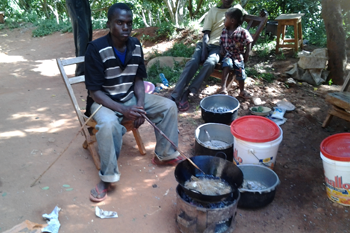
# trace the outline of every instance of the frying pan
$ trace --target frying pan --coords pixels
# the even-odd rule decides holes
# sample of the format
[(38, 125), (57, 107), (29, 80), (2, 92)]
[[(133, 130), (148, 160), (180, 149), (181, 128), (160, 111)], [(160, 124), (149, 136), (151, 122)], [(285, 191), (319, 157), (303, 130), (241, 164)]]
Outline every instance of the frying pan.
[[(235, 192), (241, 185), (243, 181), (243, 174), (241, 170), (234, 164), (222, 158), (211, 156), (205, 155), (193, 156), (195, 157), (190, 158), (205, 174), (205, 175), (197, 169), (187, 160), (180, 162), (175, 169), (175, 177), (177, 181), (184, 191), (190, 198), (205, 202), (219, 202), (233, 196)], [(212, 176), (217, 177), (224, 180), (229, 184), (232, 189), (232, 192), (226, 194), (220, 195), (206, 195), (193, 190), (185, 188), (185, 182), (191, 179), (191, 176), (199, 177), (208, 176)]]

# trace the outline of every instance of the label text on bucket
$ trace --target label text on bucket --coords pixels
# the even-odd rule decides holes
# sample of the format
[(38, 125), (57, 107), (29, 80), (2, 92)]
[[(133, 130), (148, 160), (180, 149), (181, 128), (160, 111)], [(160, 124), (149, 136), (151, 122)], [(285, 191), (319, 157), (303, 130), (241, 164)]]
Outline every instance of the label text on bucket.
[(350, 184), (347, 183), (343, 184), (342, 181), (342, 176), (339, 177), (337, 176), (334, 177), (334, 180), (332, 180), (328, 178), (325, 175), (325, 179), (326, 183), (333, 187), (342, 189), (346, 189), (349, 190), (350, 188)]

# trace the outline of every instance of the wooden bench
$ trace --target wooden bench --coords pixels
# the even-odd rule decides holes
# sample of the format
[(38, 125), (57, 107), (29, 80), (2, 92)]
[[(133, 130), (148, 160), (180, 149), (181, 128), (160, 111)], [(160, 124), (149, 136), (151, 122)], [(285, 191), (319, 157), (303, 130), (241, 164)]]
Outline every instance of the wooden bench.
[(341, 88), (340, 92), (336, 92), (330, 93), (326, 95), (326, 101), (330, 103), (332, 107), (329, 111), (327, 116), (324, 122), (323, 123), (322, 127), (327, 127), (333, 116), (336, 116), (350, 122), (350, 94), (347, 90), (350, 84), (350, 71), (349, 73), (343, 84), (342, 88)]

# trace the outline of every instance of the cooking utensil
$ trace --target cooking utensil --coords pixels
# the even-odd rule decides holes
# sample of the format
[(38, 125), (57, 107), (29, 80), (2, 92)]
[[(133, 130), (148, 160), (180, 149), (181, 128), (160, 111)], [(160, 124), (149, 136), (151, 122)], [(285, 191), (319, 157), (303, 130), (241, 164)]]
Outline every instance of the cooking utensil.
[(217, 94), (206, 97), (200, 101), (201, 112), (202, 118), (206, 123), (220, 123), (230, 125), (232, 121), (236, 119), (238, 115), (238, 110), (240, 106), (239, 101), (235, 98), (231, 96), (221, 94)]
[(204, 130), (211, 144), (212, 146), (213, 144), (211, 140), (211, 138), (207, 130)]
[(205, 195), (189, 189), (185, 188), (185, 182), (191, 179), (191, 176), (199, 177), (203, 177), (203, 173), (199, 173), (191, 164), (189, 160), (185, 160), (179, 163), (175, 169), (175, 177), (177, 181), (184, 191), (188, 196), (199, 201), (210, 202), (219, 202), (224, 200), (232, 196), (235, 191), (240, 187), (243, 181), (243, 174), (241, 170), (233, 163), (221, 158), (212, 156), (201, 155), (190, 158), (191, 160), (201, 168), (207, 176), (213, 175), (212, 176), (225, 180), (230, 186), (232, 190), (232, 192), (226, 194), (213, 196), (211, 195)]
[[(227, 160), (233, 162), (233, 146), (234, 138), (230, 130), (230, 126), (224, 124), (216, 123), (206, 123), (206, 124), (199, 125), (195, 131), (195, 155), (210, 155), (219, 157), (226, 158), (222, 156), (218, 156), (219, 152), (225, 153)], [(216, 147), (211, 144), (205, 143), (208, 141), (208, 137), (205, 131), (207, 131), (210, 136), (211, 140), (215, 142), (215, 140), (222, 141), (228, 144), (225, 146)]]
[(275, 172), (269, 168), (259, 165), (247, 164), (238, 165), (238, 167), (243, 172), (244, 180), (249, 181), (257, 182), (267, 187), (266, 188), (257, 190), (240, 187), (239, 190), (241, 194), (241, 197), (238, 203), (238, 207), (243, 208), (260, 208), (265, 206), (272, 202), (275, 196), (277, 186), (280, 184), (280, 180)]
[(142, 117), (144, 117), (158, 132), (169, 141), (180, 154), (185, 158), (196, 168), (204, 174), (205, 174), (196, 164), (192, 162), (193, 161), (189, 159), (185, 154), (181, 152), (178, 148), (164, 133), (151, 121), (144, 114), (140, 113)]

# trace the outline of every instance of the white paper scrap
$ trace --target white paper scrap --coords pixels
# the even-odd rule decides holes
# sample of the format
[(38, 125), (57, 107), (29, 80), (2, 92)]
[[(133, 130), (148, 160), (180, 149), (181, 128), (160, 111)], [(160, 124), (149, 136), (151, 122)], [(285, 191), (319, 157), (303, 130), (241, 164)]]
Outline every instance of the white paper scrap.
[(118, 218), (118, 216), (117, 212), (111, 211), (104, 211), (97, 206), (96, 205), (95, 212), (96, 216), (103, 219), (106, 218)]

